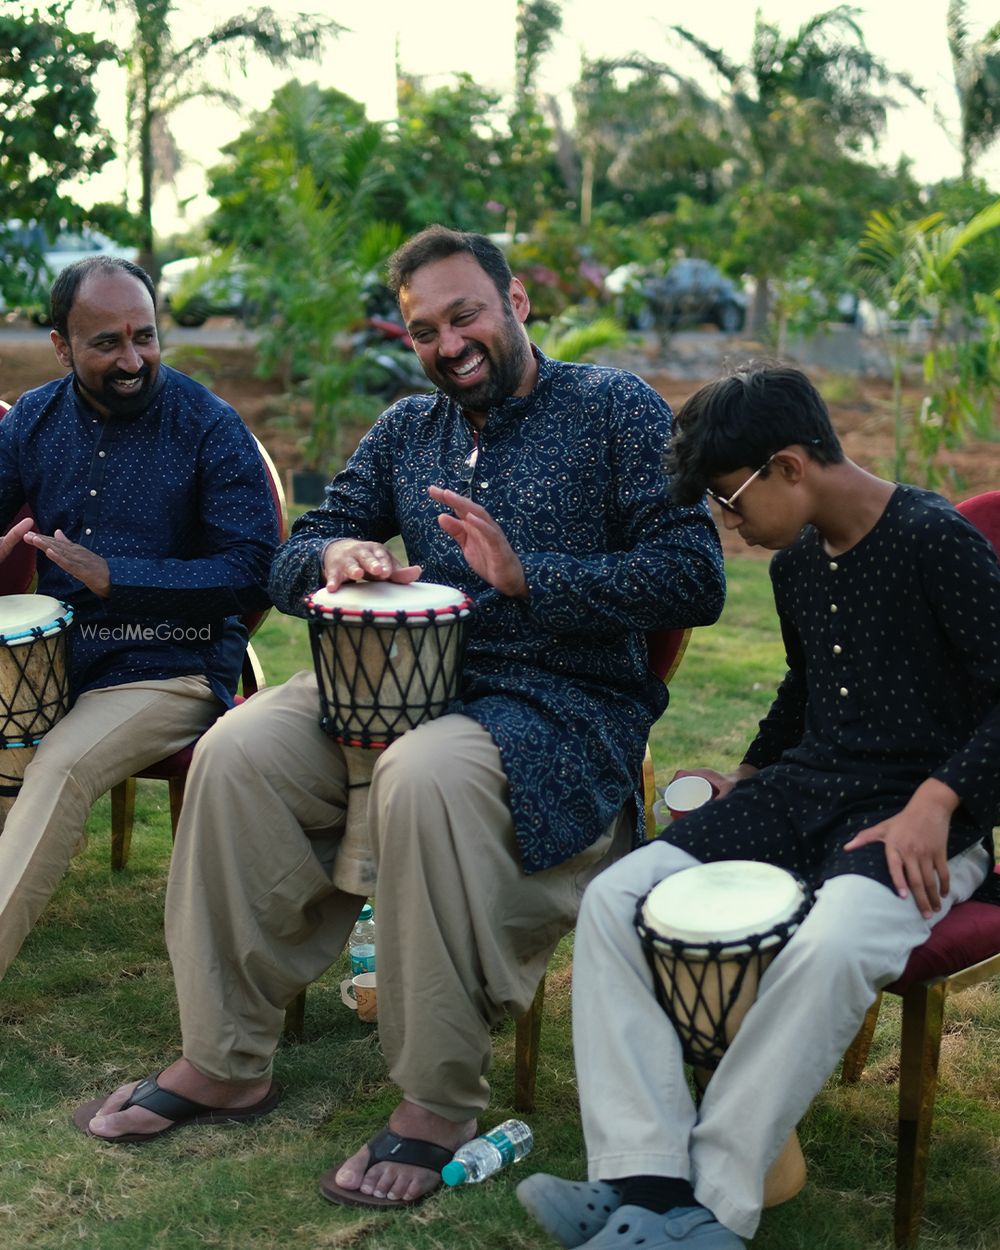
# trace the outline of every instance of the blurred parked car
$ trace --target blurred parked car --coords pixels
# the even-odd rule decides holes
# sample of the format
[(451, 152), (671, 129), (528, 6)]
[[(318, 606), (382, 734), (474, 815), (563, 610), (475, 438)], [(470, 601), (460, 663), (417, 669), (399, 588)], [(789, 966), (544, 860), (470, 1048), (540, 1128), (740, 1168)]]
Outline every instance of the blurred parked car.
[(645, 330), (657, 328), (670, 330), (710, 322), (726, 333), (735, 333), (743, 328), (746, 316), (746, 296), (735, 283), (721, 274), (711, 262), (698, 258), (684, 258), (677, 261), (664, 273), (647, 266), (632, 264), (621, 266), (606, 276), (603, 289), (615, 298), (618, 314), (630, 328)]
[(51, 241), (40, 225), (9, 221), (0, 231), (0, 312), (15, 308), (27, 311), (38, 324), (48, 324), (48, 296), (52, 280), (63, 268), (81, 259), (96, 255), (119, 256), (135, 262), (138, 255), (137, 248), (119, 244), (97, 230), (62, 231)]
[(162, 267), (158, 295), (161, 310), (168, 313), (177, 325), (188, 327), (201, 327), (210, 316), (246, 316), (248, 309), (245, 273), (238, 262), (226, 254), (204, 257), (186, 257), (169, 262)]

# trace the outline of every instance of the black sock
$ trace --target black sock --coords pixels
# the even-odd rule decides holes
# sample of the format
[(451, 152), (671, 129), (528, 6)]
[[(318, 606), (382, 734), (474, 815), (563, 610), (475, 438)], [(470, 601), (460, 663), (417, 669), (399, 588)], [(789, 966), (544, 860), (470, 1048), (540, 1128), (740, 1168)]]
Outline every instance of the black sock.
[(675, 1207), (691, 1207), (699, 1205), (696, 1201), (691, 1185), (686, 1179), (649, 1175), (639, 1175), (620, 1179), (613, 1182), (622, 1192), (622, 1204), (642, 1207), (663, 1215)]

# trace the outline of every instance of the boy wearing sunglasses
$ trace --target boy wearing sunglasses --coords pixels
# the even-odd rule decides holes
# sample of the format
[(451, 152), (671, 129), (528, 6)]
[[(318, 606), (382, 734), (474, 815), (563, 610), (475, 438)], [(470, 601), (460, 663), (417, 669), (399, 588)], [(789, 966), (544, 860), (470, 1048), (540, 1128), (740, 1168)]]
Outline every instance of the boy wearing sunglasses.
[[(674, 502), (689, 502), (705, 491), (719, 504), (723, 524), (752, 544), (775, 550), (771, 575), (788, 667), (775, 699), (740, 764), (728, 775), (701, 768), (719, 794), (594, 880), (585, 895), (574, 942), (574, 1041), (590, 1182), (575, 1183), (537, 1174), (518, 1187), (522, 1203), (561, 1244), (599, 1249), (739, 1250), (758, 1227), (766, 1171), (855, 1035), (878, 990), (901, 975), (910, 954), (954, 904), (975, 893), (992, 867), (992, 830), (1000, 816), (1000, 566), (987, 540), (938, 494), (877, 478), (844, 456), (822, 398), (802, 372), (783, 366), (753, 364), (696, 392), (681, 410), (668, 462)], [(633, 921), (637, 902), (661, 879), (698, 862), (744, 858), (778, 865), (804, 878), (817, 892), (810, 913), (763, 975), (758, 996), (697, 1107), (689, 1094), (678, 1035), (654, 995), (652, 975)]]

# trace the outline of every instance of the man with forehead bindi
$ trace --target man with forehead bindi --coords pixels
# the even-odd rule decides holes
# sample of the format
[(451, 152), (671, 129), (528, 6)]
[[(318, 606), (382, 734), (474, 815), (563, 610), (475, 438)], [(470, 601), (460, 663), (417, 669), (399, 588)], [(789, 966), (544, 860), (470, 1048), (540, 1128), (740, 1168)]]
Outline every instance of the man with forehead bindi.
[(70, 708), (38, 744), (0, 834), (0, 978), (4, 975), (83, 841), (83, 828), (92, 802), (117, 783), (191, 743), (233, 702), (248, 637), (239, 615), (267, 607), (266, 577), (278, 532), (266, 472), (255, 441), (236, 412), (195, 381), (161, 363), (154, 288), (147, 273), (126, 260), (97, 256), (69, 266), (58, 275), (51, 290), (52, 343), (66, 376), (22, 395), (0, 424), (0, 524), (7, 524), (25, 504), (31, 513), (0, 538), (0, 560), (25, 543), (37, 553), (38, 593), (69, 605), (75, 618), (67, 635)]

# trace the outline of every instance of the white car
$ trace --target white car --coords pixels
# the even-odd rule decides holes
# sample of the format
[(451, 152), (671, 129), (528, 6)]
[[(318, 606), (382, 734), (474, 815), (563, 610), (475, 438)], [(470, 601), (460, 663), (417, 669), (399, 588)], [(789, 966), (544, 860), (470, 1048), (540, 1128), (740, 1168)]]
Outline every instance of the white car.
[[(25, 226), (12, 220), (0, 232), (0, 279), (4, 276), (2, 271), (15, 272), (15, 286), (21, 286), (23, 293), (17, 304), (31, 313), (34, 320), (46, 325), (48, 318), (48, 293), (53, 279), (65, 267), (79, 260), (96, 255), (119, 256), (134, 262), (138, 259), (138, 249), (117, 243), (97, 230), (62, 231), (51, 242), (41, 227), (36, 225)], [(38, 247), (42, 257), (42, 267), (34, 273), (22, 253), (32, 246)], [(0, 281), (0, 313), (7, 310), (3, 292), (4, 283)]]
[(245, 274), (238, 259), (234, 259), (231, 253), (226, 252), (197, 257), (183, 257), (163, 265), (158, 290), (158, 300), (162, 311), (169, 313), (178, 326), (199, 327), (211, 316), (245, 316), (247, 309)]

